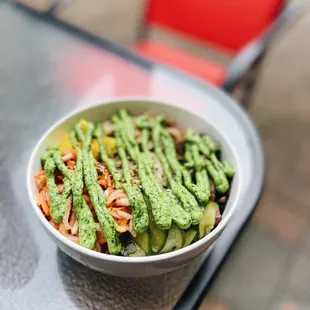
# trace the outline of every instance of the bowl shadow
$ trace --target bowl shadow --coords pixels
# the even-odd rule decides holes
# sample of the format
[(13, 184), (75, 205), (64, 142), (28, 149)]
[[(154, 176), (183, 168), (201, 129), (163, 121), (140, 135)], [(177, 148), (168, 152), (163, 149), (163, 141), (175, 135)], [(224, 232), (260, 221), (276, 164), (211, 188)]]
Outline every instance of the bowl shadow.
[(120, 309), (124, 310), (143, 309), (147, 310), (156, 309), (171, 309), (183, 292), (192, 277), (199, 267), (200, 259), (196, 258), (190, 264), (183, 266), (176, 270), (166, 274), (143, 278), (124, 278), (107, 275), (91, 270), (74, 260), (58, 249), (57, 256), (58, 266), (61, 279), (65, 290), (68, 296), (78, 309), (112, 309)]

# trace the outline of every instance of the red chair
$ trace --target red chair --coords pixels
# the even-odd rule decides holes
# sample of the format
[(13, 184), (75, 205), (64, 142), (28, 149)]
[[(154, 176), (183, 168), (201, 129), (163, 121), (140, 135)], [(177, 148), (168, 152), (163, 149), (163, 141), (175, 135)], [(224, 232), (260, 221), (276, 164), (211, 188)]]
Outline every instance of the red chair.
[[(205, 58), (199, 57), (172, 47), (164, 43), (147, 38), (139, 42), (135, 47), (137, 52), (158, 62), (180, 69), (205, 80), (229, 92), (233, 91), (236, 86), (250, 69), (256, 72), (257, 64), (262, 57), (268, 45), (281, 28), (291, 20), (300, 9), (296, 4), (285, 6), (285, 0), (165, 0), (150, 0), (147, 6), (144, 23), (148, 29), (153, 26), (170, 30), (202, 42), (234, 57), (230, 65), (226, 67)], [(253, 87), (257, 74), (252, 74), (245, 84), (246, 90), (245, 94), (249, 95)], [(247, 103), (248, 96), (244, 96), (242, 101)]]

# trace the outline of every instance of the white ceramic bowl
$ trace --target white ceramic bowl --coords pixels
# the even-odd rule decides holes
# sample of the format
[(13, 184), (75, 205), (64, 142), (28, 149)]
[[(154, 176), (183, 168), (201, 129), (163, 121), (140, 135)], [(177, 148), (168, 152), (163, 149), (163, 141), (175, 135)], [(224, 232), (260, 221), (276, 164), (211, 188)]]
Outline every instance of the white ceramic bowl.
[[(115, 100), (97, 104), (80, 110), (65, 117), (58, 122), (47, 131), (37, 144), (33, 152), (29, 162), (27, 174), (27, 185), (29, 197), (34, 210), (48, 234), (61, 250), (77, 261), (92, 269), (105, 273), (118, 276), (131, 277), (142, 277), (160, 274), (168, 272), (181, 266), (188, 263), (209, 248), (220, 235), (231, 218), (236, 208), (239, 198), (241, 185), (238, 174), (240, 166), (234, 148), (221, 133), (216, 130), (216, 119), (213, 124), (207, 122), (204, 115), (199, 115), (199, 111), (191, 111), (190, 108), (182, 108), (170, 103), (159, 102), (146, 99), (135, 99), (129, 98)], [(41, 170), (40, 155), (50, 145), (57, 145), (63, 134), (67, 133), (80, 118), (84, 118), (93, 122), (102, 121), (109, 118), (115, 112), (124, 107), (128, 109), (132, 114), (139, 114), (149, 110), (155, 111), (171, 117), (176, 120), (179, 126), (185, 128), (192, 128), (198, 131), (208, 134), (221, 143), (223, 150), (223, 157), (229, 161), (234, 167), (236, 172), (232, 185), (230, 197), (226, 206), (222, 221), (211, 233), (195, 243), (189, 246), (170, 253), (146, 257), (128, 257), (114, 256), (93, 251), (82, 247), (70, 241), (50, 225), (36, 204), (35, 198), (38, 191), (34, 181), (33, 176)]]

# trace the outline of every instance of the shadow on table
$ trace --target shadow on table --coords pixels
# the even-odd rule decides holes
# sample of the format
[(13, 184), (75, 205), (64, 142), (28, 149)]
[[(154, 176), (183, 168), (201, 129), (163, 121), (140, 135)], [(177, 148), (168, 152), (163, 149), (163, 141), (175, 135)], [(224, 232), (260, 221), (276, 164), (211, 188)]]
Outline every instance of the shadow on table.
[[(24, 287), (32, 279), (38, 263), (38, 255), (35, 242), (32, 237), (26, 222), (25, 223), (22, 210), (18, 210), (18, 201), (6, 201), (6, 195), (1, 196), (1, 202), (0, 231), (0, 289), (8, 289), (12, 291)], [(28, 250), (32, 248), (32, 252)]]
[(149, 309), (158, 309), (162, 310), (167, 309), (171, 309), (184, 290), (189, 280), (191, 279), (199, 264), (198, 258), (190, 264), (179, 269), (164, 275), (138, 279), (132, 278), (121, 278), (103, 274), (91, 270), (72, 259), (59, 249), (57, 255), (60, 275), (65, 289), (69, 297), (79, 309), (98, 309), (102, 310), (107, 309)]
[[(9, 161), (0, 164), (0, 175), (5, 177), (0, 178), (0, 194), (1, 198), (0, 203), (0, 245), (0, 289), (6, 290), (12, 292), (20, 289), (27, 285), (32, 278), (38, 265), (39, 255), (37, 246), (29, 224), (30, 223), (27, 212), (29, 208), (25, 184), (24, 171), (20, 166), (20, 161), (12, 155)], [(8, 141), (6, 147), (9, 148), (13, 145)]]

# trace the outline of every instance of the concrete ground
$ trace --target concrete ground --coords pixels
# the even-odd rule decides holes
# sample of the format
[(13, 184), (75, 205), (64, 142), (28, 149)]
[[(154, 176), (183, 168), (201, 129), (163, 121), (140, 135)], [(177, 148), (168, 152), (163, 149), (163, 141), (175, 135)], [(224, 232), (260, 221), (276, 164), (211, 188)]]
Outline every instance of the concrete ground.
[(309, 141), (310, 127), (310, 107), (309, 103), (310, 93), (310, 65), (308, 58), (310, 51), (310, 42), (307, 38), (310, 30), (310, 12), (305, 12), (301, 18), (292, 28), (287, 30), (275, 41), (267, 54), (249, 111), (261, 134), (264, 144), (267, 162), (266, 186), (263, 196), (251, 221), (223, 267), (201, 309), (220, 310), (224, 309), (249, 310), (261, 309), (280, 310), (303, 310), (310, 309), (310, 165), (310, 145)]
[[(240, 238), (215, 281), (210, 293), (206, 297), (200, 310), (303, 310), (310, 309), (310, 154), (309, 136), (310, 132), (310, 42), (309, 38), (310, 26), (310, 11), (305, 10), (300, 19), (293, 26), (282, 33), (272, 45), (263, 64), (260, 76), (249, 111), (261, 134), (266, 152), (267, 168), (266, 187), (261, 200), (253, 217)], [(114, 3), (125, 3), (121, 1), (110, 2), (109, 6), (114, 6), (115, 10), (110, 12), (122, 12), (126, 15), (131, 14), (127, 21), (131, 28), (122, 23), (113, 28), (109, 33), (110, 38), (126, 44), (132, 43), (144, 1), (135, 1), (135, 10), (118, 10)], [(76, 4), (81, 5), (82, 0), (77, 0), (68, 4), (59, 14), (63, 18), (79, 24), (83, 27), (90, 28), (97, 33), (104, 28), (101, 24), (108, 21), (97, 17), (98, 23), (87, 24), (89, 20), (75, 14), (70, 14), (68, 9)], [(200, 47), (181, 42), (185, 40), (166, 35), (160, 35), (173, 44), (185, 46), (194, 52), (201, 54), (204, 50)]]

